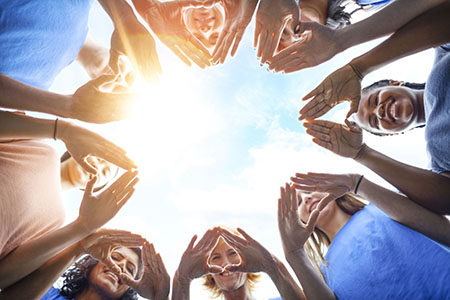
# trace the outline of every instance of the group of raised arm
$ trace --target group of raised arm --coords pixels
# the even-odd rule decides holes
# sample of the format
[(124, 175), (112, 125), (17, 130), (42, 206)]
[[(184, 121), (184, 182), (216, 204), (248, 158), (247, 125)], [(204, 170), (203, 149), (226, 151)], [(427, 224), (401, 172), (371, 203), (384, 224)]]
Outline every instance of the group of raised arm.
[[(385, 41), (331, 74), (303, 99), (310, 101), (299, 111), (307, 132), (319, 146), (365, 165), (398, 189), (399, 193), (381, 187), (358, 174), (297, 173), (281, 190), (278, 202), (278, 225), (285, 256), (300, 285), (282, 262), (242, 229), (212, 228), (196, 243), (197, 235), (192, 238), (172, 279), (172, 300), (190, 299), (190, 285), (194, 279), (203, 278), (205, 287), (215, 296), (221, 295), (228, 300), (254, 299), (252, 292), (261, 272), (266, 273), (276, 286), (282, 299), (411, 299), (448, 299), (450, 271), (450, 221), (444, 216), (450, 213), (450, 43), (450, 2), (443, 0), (396, 0), (367, 19), (350, 25), (350, 16), (331, 0), (231, 0), (181, 1), (131, 0), (132, 7), (126, 0), (98, 0), (115, 25), (109, 52), (87, 36), (87, 16), (93, 1), (0, 1), (0, 89), (0, 195), (0, 299), (136, 299), (137, 295), (152, 300), (168, 300), (171, 287), (171, 280), (160, 255), (144, 237), (127, 231), (101, 228), (131, 199), (138, 181), (137, 166), (120, 147), (93, 132), (66, 120), (70, 118), (92, 123), (106, 123), (129, 117), (135, 98), (131, 87), (136, 76), (152, 81), (162, 72), (153, 37), (136, 15), (135, 10), (156, 36), (188, 66), (193, 62), (202, 68), (224, 62), (229, 53), (234, 56), (247, 28), (255, 14), (254, 45), (261, 63), (276, 71), (293, 72), (321, 64), (347, 48), (389, 34)], [(424, 125), (431, 170), (424, 170), (394, 160), (365, 145), (362, 129), (379, 135), (398, 133)], [(361, 80), (370, 72), (395, 60), (432, 47), (437, 47), (434, 67), (425, 86), (386, 80), (361, 90)], [(70, 96), (46, 91), (57, 74), (76, 58), (92, 79)], [(61, 187), (85, 188), (77, 218), (65, 226)], [(345, 100), (351, 103), (344, 125), (317, 119)], [(61, 140), (68, 149), (62, 162), (43, 139)], [(41, 119), (26, 115), (24, 111), (47, 113), (64, 119)], [(60, 290), (51, 287), (62, 274), (65, 282)], [(119, 178), (110, 183), (120, 167), (124, 171)], [(367, 206), (360, 197), (370, 202)]]

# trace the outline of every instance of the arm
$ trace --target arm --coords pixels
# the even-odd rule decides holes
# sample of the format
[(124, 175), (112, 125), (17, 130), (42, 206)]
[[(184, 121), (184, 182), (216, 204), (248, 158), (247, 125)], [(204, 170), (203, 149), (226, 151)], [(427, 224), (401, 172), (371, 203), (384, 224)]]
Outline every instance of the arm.
[(240, 264), (227, 266), (226, 269), (231, 272), (246, 272), (250, 273), (261, 272), (268, 274), (276, 286), (282, 299), (287, 300), (291, 300), (306, 299), (306, 298), (303, 292), (294, 280), (282, 262), (272, 254), (267, 251), (264, 247), (251, 237), (243, 230), (239, 228), (237, 229), (244, 238), (241, 237), (225, 229), (220, 228), (222, 236), (229, 245), (238, 251), (241, 257), (241, 261)]
[[(101, 229), (85, 238), (81, 241), (74, 244), (62, 251), (57, 255), (48, 261), (38, 269), (20, 281), (0, 293), (0, 300), (7, 299), (25, 300), (32, 299), (40, 299), (50, 288), (60, 275), (84, 254), (92, 255), (93, 253), (98, 254), (94, 257), (108, 265), (112, 264), (108, 260), (109, 253), (112, 251), (112, 247), (122, 246), (125, 247), (139, 247), (143, 243), (144, 239), (138, 235), (131, 234), (130, 232), (118, 230)], [(104, 255), (97, 255), (100, 253)]]
[(364, 146), (355, 158), (356, 161), (364, 165), (382, 177), (387, 181), (397, 188), (410, 199), (424, 207), (429, 209), (434, 212), (440, 214), (450, 214), (450, 178), (446, 176), (405, 164), (395, 160), (373, 149), (366, 145)]
[[(450, 11), (450, 2), (445, 3), (433, 8), (412, 20), (408, 23), (399, 29), (389, 38), (381, 44), (365, 54), (353, 60), (350, 64), (354, 66), (359, 74), (363, 77), (369, 73), (391, 62), (401, 58), (450, 41), (450, 18), (448, 18)], [(374, 25), (374, 30), (378, 27)], [(398, 17), (403, 14), (397, 14)], [(397, 2), (396, 0), (392, 5)]]
[(42, 139), (53, 138), (55, 134), (55, 120), (41, 119), (30, 117), (23, 114), (5, 111), (0, 111), (0, 142), (4, 142), (13, 140), (24, 139)]
[(190, 285), (192, 280), (211, 273), (218, 273), (222, 272), (222, 268), (218, 266), (208, 265), (208, 259), (211, 253), (214, 248), (219, 237), (219, 232), (215, 229), (209, 229), (194, 247), (194, 245), (198, 235), (194, 235), (189, 244), (182, 257), (179, 265), (173, 279), (173, 285), (172, 300), (186, 300), (190, 299)]
[[(443, 216), (436, 214), (412, 201), (407, 197), (377, 185), (363, 178), (360, 182), (358, 192), (366, 199), (374, 204), (386, 213), (392, 219), (445, 245), (450, 246), (450, 220)], [(318, 206), (320, 209), (325, 207), (330, 202), (350, 192), (354, 192), (357, 182), (361, 175), (355, 174), (347, 174), (341, 175), (317, 173), (309, 173), (307, 174), (297, 174), (292, 180), (296, 183), (295, 187), (308, 192), (315, 192), (313, 191), (325, 192), (332, 196), (322, 199)]]
[(331, 299), (335, 300), (336, 298), (333, 292), (312, 265), (304, 250), (304, 245), (313, 232), (315, 224), (319, 216), (319, 209), (316, 208), (311, 214), (306, 225), (301, 222), (298, 211), (298, 202), (295, 189), (286, 183), (285, 187), (281, 187), (281, 194), (278, 203), (278, 224), (284, 251), (286, 258), (294, 271), (304, 290), (307, 300), (315, 299), (320, 300)]
[(307, 133), (314, 137), (313, 142), (341, 156), (351, 158), (369, 168), (397, 188), (410, 199), (428, 209), (439, 214), (448, 214), (450, 211), (450, 178), (433, 172), (404, 164), (384, 155), (364, 144), (363, 139), (362, 130), (354, 123), (346, 121), (347, 126), (328, 121), (316, 120), (304, 124), (307, 129)]
[(76, 59), (86, 71), (90, 77), (92, 79), (96, 78), (109, 70), (108, 65), (109, 55), (109, 51), (104, 47), (96, 41), (88, 34), (88, 35), (83, 46), (80, 50)]
[(113, 217), (128, 200), (134, 192), (134, 186), (137, 182), (136, 176), (136, 172), (127, 172), (103, 192), (98, 195), (92, 195), (93, 189), (96, 179), (95, 177), (87, 184), (85, 192), (80, 208), (79, 217), (73, 222), (60, 229), (48, 233), (39, 238), (27, 242), (19, 246), (0, 261), (0, 289), (10, 286), (39, 268), (43, 264), (69, 246), (77, 242), (98, 229)]

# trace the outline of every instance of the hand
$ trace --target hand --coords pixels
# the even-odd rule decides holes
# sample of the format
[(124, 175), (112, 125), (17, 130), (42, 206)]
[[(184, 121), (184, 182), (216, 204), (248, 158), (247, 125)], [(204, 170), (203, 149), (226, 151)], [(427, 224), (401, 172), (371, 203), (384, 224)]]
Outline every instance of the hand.
[(203, 6), (202, 2), (184, 0), (182, 1), (158, 2), (159, 1), (150, 2), (144, 11), (140, 12), (152, 30), (164, 44), (170, 48), (181, 60), (189, 66), (191, 66), (190, 59), (197, 64), (201, 69), (211, 65), (210, 61), (211, 57), (208, 50), (187, 28), (183, 19), (183, 9), (186, 7), (199, 6)]
[(311, 235), (313, 231), (318, 218), (320, 211), (318, 208), (314, 209), (310, 215), (306, 226), (301, 220), (298, 211), (298, 202), (296, 192), (294, 188), (290, 187), (290, 185), (286, 183), (285, 188), (281, 187), (280, 190), (281, 192), (280, 199), (278, 199), (278, 225), (282, 242), (283, 248), (286, 258), (298, 250), (303, 248), (306, 242)]
[(258, 47), (257, 56), (261, 58), (261, 63), (263, 64), (272, 58), (274, 53), (278, 46), (282, 32), (288, 21), (292, 19), (292, 30), (295, 34), (298, 32), (300, 24), (300, 10), (298, 2), (295, 0), (261, 0), (256, 15), (256, 19), (254, 41), (254, 47)]
[(153, 245), (147, 242), (143, 246), (142, 254), (143, 266), (143, 273), (140, 279), (136, 280), (125, 273), (121, 273), (120, 277), (122, 281), (137, 292), (143, 298), (155, 300), (167, 300), (170, 289), (170, 278), (165, 267), (160, 254), (157, 254)]
[[(113, 92), (117, 90), (123, 90), (123, 80), (119, 74), (107, 74), (90, 81), (81, 87), (71, 96), (71, 105), (69, 111), (68, 117), (91, 123), (107, 123), (124, 119), (130, 115), (135, 100), (136, 94), (129, 92)], [(108, 86), (111, 92), (105, 92), (102, 88)]]
[(90, 173), (95, 175), (98, 171), (91, 165), (90, 165), (87, 159), (90, 156), (95, 156), (103, 159), (126, 170), (137, 168), (137, 165), (129, 158), (125, 155), (126, 151), (99, 135), (86, 129), (69, 123), (62, 120), (58, 120), (55, 136), (60, 139), (65, 143), (67, 149), (74, 160), (85, 170)]
[(82, 225), (85, 230), (90, 233), (98, 229), (115, 216), (124, 204), (128, 201), (135, 191), (134, 186), (138, 182), (137, 171), (129, 171), (125, 173), (105, 190), (97, 195), (93, 195), (93, 189), (97, 178), (95, 177), (88, 182), (79, 211), (79, 215), (77, 222)]
[(140, 247), (146, 240), (140, 236), (127, 231), (106, 229), (99, 229), (98, 231), (88, 236), (78, 243), (85, 253), (90, 255), (96, 259), (103, 262), (106, 266), (120, 275), (120, 269), (114, 262), (110, 255), (113, 249), (119, 246), (126, 247)]
[(231, 272), (249, 272), (247, 273), (263, 272), (270, 273), (269, 269), (273, 268), (274, 259), (270, 253), (260, 244), (246, 233), (243, 229), (237, 228), (238, 232), (242, 234), (243, 238), (221, 227), (219, 230), (224, 240), (239, 253), (241, 260), (239, 264), (234, 264), (225, 266), (225, 270)]
[(356, 158), (364, 146), (362, 130), (357, 124), (346, 119), (345, 121), (346, 125), (338, 124), (333, 122), (321, 120), (314, 120), (309, 122), (305, 122), (304, 125), (307, 128), (306, 132), (313, 137), (313, 142), (324, 148), (325, 148), (341, 156), (349, 158)]
[(330, 59), (338, 53), (340, 52), (341, 47), (334, 30), (328, 27), (315, 22), (302, 22), (300, 25), (300, 30), (298, 35), (301, 35), (301, 39), (278, 53), (270, 60), (269, 70), (282, 71), (286, 73), (290, 73), (318, 65)]
[(319, 202), (316, 209), (320, 211), (326, 207), (330, 202), (350, 192), (354, 191), (360, 175), (358, 174), (346, 174), (340, 175), (336, 174), (314, 173), (309, 173), (305, 174), (297, 173), (295, 177), (291, 177), (291, 179), (294, 183), (293, 188), (308, 192), (324, 192), (329, 194)]
[(208, 260), (209, 257), (216, 244), (219, 237), (219, 232), (215, 229), (209, 229), (204, 235), (194, 248), (194, 244), (197, 238), (197, 234), (193, 237), (185, 252), (184, 252), (177, 271), (179, 279), (190, 281), (210, 273), (219, 273), (223, 271), (221, 267), (217, 266), (209, 265)]
[(129, 59), (135, 70), (139, 72), (146, 80), (151, 81), (157, 78), (162, 72), (154, 39), (144, 26), (139, 22), (134, 14), (131, 13), (126, 15), (121, 15), (120, 22), (116, 23), (116, 28), (113, 33), (111, 39), (110, 60), (109, 64), (114, 73), (119, 73), (119, 57), (122, 55), (126, 55)]
[(346, 65), (331, 74), (320, 83), (318, 87), (317, 87), (302, 99), (305, 100), (312, 98), (309, 103), (304, 106), (300, 111), (300, 120), (305, 119), (311, 120), (319, 117), (323, 115), (336, 105), (345, 101), (350, 101), (351, 105), (350, 110), (347, 115), (347, 119), (353, 113), (357, 112), (361, 95), (361, 77), (355, 73), (354, 69), (350, 65)]
[(253, 16), (258, 0), (221, 0), (220, 2), (224, 9), (225, 13), (225, 19), (223, 28), (213, 53), (213, 57), (212, 61), (215, 63), (219, 62), (223, 64), (231, 46), (233, 45), (231, 52), (231, 56), (234, 56), (245, 31)]

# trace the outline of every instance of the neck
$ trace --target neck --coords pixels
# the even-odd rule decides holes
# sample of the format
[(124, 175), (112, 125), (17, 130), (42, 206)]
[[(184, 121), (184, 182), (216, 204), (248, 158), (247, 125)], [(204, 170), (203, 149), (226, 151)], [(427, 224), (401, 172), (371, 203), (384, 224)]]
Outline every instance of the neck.
[(418, 105), (417, 110), (418, 110), (417, 117), (417, 121), (418, 125), (422, 125), (425, 124), (426, 120), (425, 121), (424, 102), (424, 90), (420, 90), (416, 92), (417, 101)]
[(321, 24), (325, 25), (328, 12), (328, 1), (326, 0), (302, 0), (300, 3), (300, 7), (301, 11), (302, 19), (306, 17), (308, 19), (311, 21)]
[(324, 226), (320, 229), (327, 235), (331, 242), (333, 241), (336, 235), (340, 230), (349, 220), (352, 216), (347, 214), (340, 209), (337, 209), (337, 211), (333, 218)]
[(250, 290), (247, 284), (246, 284), (235, 290), (229, 291), (223, 291), (224, 298), (227, 300), (253, 300), (255, 299), (252, 295)]
[(98, 293), (97, 290), (90, 285), (80, 294), (80, 295), (75, 298), (75, 300), (110, 300), (111, 298), (104, 296)]

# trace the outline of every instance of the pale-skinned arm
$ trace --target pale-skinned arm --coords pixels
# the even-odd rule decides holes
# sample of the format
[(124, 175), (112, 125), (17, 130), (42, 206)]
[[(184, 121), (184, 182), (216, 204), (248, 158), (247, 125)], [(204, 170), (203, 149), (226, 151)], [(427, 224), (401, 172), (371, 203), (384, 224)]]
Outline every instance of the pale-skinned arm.
[(3, 289), (17, 282), (37, 269), (42, 265), (61, 251), (84, 238), (95, 231), (112, 218), (128, 200), (132, 195), (134, 191), (134, 186), (138, 180), (136, 177), (137, 172), (126, 172), (120, 178), (104, 191), (97, 195), (93, 195), (93, 188), (96, 180), (96, 176), (87, 184), (83, 200), (81, 204), (78, 218), (71, 223), (61, 228), (48, 233), (40, 237), (24, 243), (11, 252), (0, 261), (0, 289)]

